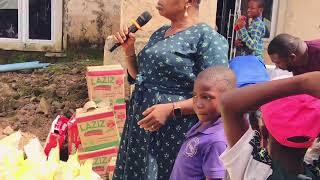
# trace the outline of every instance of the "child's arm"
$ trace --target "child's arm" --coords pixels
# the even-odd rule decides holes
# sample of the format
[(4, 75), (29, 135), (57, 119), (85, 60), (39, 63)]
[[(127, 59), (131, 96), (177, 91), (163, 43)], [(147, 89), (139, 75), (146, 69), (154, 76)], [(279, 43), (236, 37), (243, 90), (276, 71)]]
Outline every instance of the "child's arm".
[(225, 133), (227, 138), (229, 147), (231, 147), (236, 144), (241, 137), (245, 134), (249, 127), (247, 120), (244, 119), (244, 113), (248, 112), (249, 110), (253, 110), (257, 109), (264, 104), (277, 99), (293, 95), (302, 94), (307, 94), (315, 96), (320, 98), (320, 72), (314, 72), (301, 75), (286, 79), (273, 81), (261, 84), (254, 85), (242, 88), (229, 91), (222, 95), (219, 106), (224, 122)]
[(265, 33), (265, 26), (263, 22), (254, 22), (251, 24), (253, 31), (250, 35), (248, 32), (246, 28), (247, 27), (242, 27), (239, 31), (240, 38), (245, 45), (252, 51), (259, 50), (258, 43), (260, 39), (262, 39)]

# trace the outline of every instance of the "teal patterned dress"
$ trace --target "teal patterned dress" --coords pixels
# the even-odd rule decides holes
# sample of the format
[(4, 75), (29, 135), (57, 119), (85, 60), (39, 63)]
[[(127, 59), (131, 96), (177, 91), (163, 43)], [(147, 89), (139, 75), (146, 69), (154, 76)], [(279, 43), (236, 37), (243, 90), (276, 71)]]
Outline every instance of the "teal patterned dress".
[(165, 38), (165, 32), (171, 26), (163, 26), (154, 33), (147, 44), (137, 56), (138, 68), (139, 72), (135, 80), (129, 77), (129, 82), (135, 84), (135, 89), (132, 95), (127, 112), (128, 114), (121, 140), (116, 166), (116, 169), (114, 173), (113, 180), (168, 180), (178, 152), (187, 132), (197, 121), (196, 116), (187, 116), (180, 118), (169, 119), (163, 127), (157, 132), (151, 133), (139, 128), (137, 122), (143, 118), (142, 112), (153, 105), (180, 101), (188, 99), (192, 97), (193, 83), (198, 73), (211, 66), (222, 65), (227, 65), (228, 44), (224, 37), (216, 32), (209, 26), (203, 23), (192, 26), (185, 30)]

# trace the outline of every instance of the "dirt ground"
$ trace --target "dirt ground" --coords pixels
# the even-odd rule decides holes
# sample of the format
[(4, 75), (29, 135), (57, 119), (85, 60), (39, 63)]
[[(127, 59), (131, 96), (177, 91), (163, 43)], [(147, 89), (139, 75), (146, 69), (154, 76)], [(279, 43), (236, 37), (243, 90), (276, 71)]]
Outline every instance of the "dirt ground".
[(15, 72), (0, 73), (0, 138), (10, 134), (11, 131), (16, 131), (20, 130), (24, 132), (24, 136), (28, 138), (35, 136), (39, 138), (41, 142), (45, 141), (52, 122), (56, 116), (61, 114), (67, 117), (72, 116), (76, 109), (82, 107), (88, 100), (87, 86), (85, 76), (85, 71), (87, 66), (96, 65), (102, 65), (103, 61), (103, 50), (98, 50), (82, 51), (78, 50), (67, 54), (67, 57), (61, 58), (46, 58), (43, 53), (12, 52), (4, 51), (0, 51), (0, 59), (5, 59), (6, 63), (27, 61), (31, 59), (36, 60), (53, 63), (49, 68)]

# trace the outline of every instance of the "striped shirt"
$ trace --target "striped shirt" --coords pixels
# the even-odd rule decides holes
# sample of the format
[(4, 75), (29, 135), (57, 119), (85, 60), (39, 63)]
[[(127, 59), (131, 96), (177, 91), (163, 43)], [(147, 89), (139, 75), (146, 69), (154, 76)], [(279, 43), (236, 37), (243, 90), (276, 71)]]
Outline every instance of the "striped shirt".
[(244, 27), (243, 28), (239, 30), (239, 36), (246, 48), (245, 48), (241, 51), (241, 55), (245, 56), (246, 55), (253, 55), (258, 57), (262, 59), (263, 61), (263, 57), (264, 47), (262, 38), (265, 36), (266, 31), (266, 27), (264, 22), (263, 21), (261, 15), (260, 17), (254, 18), (248, 28)]

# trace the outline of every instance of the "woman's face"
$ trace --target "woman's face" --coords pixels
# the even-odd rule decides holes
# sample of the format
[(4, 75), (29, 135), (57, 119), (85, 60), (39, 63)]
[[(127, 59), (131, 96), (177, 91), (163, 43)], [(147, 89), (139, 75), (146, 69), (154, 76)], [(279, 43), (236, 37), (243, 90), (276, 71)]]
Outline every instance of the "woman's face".
[(187, 0), (158, 0), (158, 2), (156, 6), (157, 10), (158, 10), (160, 15), (165, 17), (169, 19), (175, 18), (181, 14), (183, 15), (185, 11), (186, 1)]

